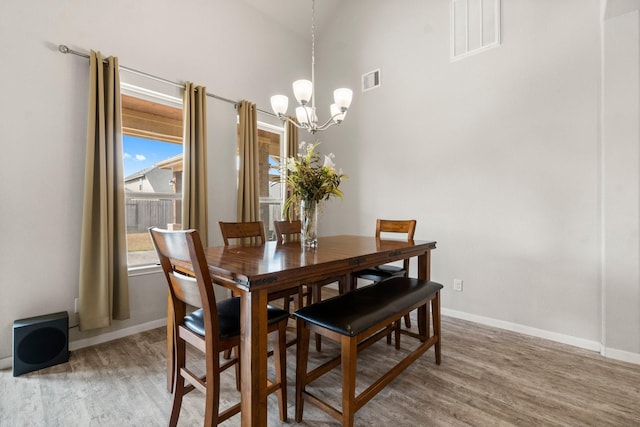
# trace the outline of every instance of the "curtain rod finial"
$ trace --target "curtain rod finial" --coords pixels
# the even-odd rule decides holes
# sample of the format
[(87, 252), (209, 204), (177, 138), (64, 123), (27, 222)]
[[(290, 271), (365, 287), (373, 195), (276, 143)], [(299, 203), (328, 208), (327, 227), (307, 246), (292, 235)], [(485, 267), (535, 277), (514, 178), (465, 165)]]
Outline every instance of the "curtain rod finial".
[(58, 46), (58, 50), (62, 53), (67, 54), (71, 51), (70, 50), (66, 45), (62, 45), (62, 44)]

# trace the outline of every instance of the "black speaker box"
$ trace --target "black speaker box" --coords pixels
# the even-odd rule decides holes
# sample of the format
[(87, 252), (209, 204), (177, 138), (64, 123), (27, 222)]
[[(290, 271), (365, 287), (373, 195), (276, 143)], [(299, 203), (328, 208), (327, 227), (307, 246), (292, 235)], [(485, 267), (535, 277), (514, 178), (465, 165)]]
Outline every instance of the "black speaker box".
[(26, 373), (69, 361), (68, 340), (68, 313), (64, 311), (30, 318), (15, 320), (13, 326), (13, 377)]

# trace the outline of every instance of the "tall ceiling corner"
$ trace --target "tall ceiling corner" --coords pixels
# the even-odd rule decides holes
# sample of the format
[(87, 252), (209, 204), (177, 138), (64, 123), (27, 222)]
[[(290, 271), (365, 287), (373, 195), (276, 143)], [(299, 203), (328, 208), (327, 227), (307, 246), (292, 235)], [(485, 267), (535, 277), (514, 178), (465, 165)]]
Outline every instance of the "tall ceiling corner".
[(604, 8), (603, 19), (605, 20), (613, 18), (640, 9), (640, 0), (602, 0), (604, 3), (603, 10)]

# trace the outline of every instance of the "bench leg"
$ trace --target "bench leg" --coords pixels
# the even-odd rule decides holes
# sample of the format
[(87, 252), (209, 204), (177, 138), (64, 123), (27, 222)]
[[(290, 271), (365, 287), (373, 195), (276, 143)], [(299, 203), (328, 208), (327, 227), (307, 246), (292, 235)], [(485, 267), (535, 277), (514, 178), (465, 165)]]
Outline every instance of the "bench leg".
[(341, 358), (342, 380), (342, 423), (343, 427), (354, 427), (355, 403), (356, 382), (357, 360), (357, 339), (346, 336), (341, 336)]
[(435, 350), (436, 364), (440, 366), (441, 360), (441, 323), (440, 300), (440, 292), (437, 292), (435, 296), (431, 301), (431, 305), (433, 321), (433, 334), (437, 337), (437, 341), (435, 344)]
[(428, 302), (418, 308), (417, 312), (418, 322), (418, 326), (420, 338), (422, 342), (426, 341), (430, 336), (430, 327), (429, 308)]
[(303, 393), (305, 390), (307, 379), (307, 370), (309, 347), (310, 330), (305, 326), (305, 322), (298, 318), (296, 328), (297, 334), (296, 357), (296, 385), (295, 408), (295, 419), (299, 424), (302, 420), (304, 400), (303, 397)]

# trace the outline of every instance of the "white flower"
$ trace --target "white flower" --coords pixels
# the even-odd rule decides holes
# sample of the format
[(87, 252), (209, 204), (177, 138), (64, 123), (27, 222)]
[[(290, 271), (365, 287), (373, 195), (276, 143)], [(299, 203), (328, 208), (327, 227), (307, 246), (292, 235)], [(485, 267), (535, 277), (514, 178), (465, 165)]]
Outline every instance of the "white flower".
[(328, 169), (332, 172), (335, 172), (335, 164), (332, 159), (331, 155), (325, 155), (324, 158), (325, 156), (323, 167)]
[(297, 167), (295, 162), (293, 158), (289, 158), (284, 160), (285, 166), (288, 171), (293, 172), (297, 172)]

